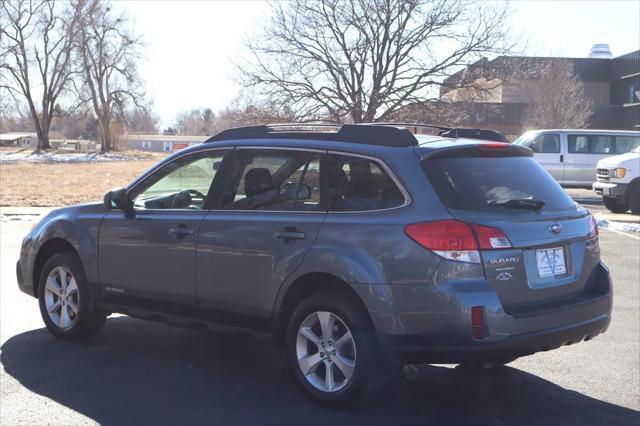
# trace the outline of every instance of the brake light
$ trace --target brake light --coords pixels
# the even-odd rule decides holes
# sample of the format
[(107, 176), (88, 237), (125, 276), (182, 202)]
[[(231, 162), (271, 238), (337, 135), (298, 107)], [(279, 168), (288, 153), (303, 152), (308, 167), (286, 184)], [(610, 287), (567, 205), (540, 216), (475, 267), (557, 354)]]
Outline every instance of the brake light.
[(466, 223), (455, 220), (444, 220), (442, 221), (427, 222), (408, 225), (405, 228), (405, 233), (418, 244), (427, 249), (447, 259), (471, 263), (480, 263), (480, 256), (477, 243), (470, 226)]
[(509, 240), (502, 230), (495, 228), (473, 224), (472, 226), (479, 243), (480, 249), (487, 250), (496, 249), (511, 248), (512, 246)]
[(487, 250), (509, 248), (513, 247), (503, 232), (496, 228), (462, 222), (455, 220), (444, 220), (442, 221), (426, 222), (409, 225), (405, 227), (405, 233), (412, 239), (423, 247), (447, 259), (452, 260), (471, 263), (481, 263), (479, 249)]
[(599, 233), (599, 231), (596, 220), (595, 219), (591, 214), (589, 217), (589, 232), (588, 236), (589, 238), (593, 238), (598, 237)]
[(511, 145), (511, 144), (504, 142), (492, 142), (490, 143), (486, 143), (479, 145), (478, 146), (479, 149), (496, 150), (501, 150), (508, 149)]

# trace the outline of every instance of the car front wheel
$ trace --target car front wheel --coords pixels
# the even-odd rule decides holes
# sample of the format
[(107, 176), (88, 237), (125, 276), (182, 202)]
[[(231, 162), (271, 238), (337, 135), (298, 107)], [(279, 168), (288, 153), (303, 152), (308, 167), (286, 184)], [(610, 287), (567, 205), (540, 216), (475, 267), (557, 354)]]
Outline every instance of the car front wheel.
[(619, 201), (616, 199), (608, 197), (603, 197), (603, 202), (606, 208), (612, 212), (615, 213), (622, 213), (626, 212), (629, 208), (629, 207), (625, 202)]
[(39, 304), (42, 317), (48, 330), (56, 336), (64, 339), (77, 340), (87, 338), (96, 334), (103, 327), (107, 314), (96, 309), (91, 302), (83, 267), (80, 261), (74, 253), (66, 252), (54, 255), (46, 263), (42, 271), (38, 289)]
[(366, 391), (372, 390), (380, 368), (376, 363), (375, 348), (372, 329), (365, 312), (342, 294), (334, 292), (316, 293), (300, 303), (291, 316), (287, 332), (286, 349), (290, 367), (297, 382), (307, 394), (320, 403), (331, 406), (344, 406), (354, 401)]

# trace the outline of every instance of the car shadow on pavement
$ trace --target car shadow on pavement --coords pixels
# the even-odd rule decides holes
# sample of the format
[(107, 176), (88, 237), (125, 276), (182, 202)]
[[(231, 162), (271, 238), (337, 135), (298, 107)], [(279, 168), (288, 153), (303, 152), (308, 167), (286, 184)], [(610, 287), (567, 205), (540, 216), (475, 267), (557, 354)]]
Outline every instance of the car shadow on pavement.
[(522, 370), (507, 367), (491, 373), (474, 373), (464, 369), (433, 366), (410, 367), (395, 376), (380, 396), (345, 410), (332, 410), (317, 405), (306, 399), (290, 379), (283, 353), (263, 344), (240, 338), (181, 329), (124, 317), (110, 318), (100, 334), (88, 342), (70, 342), (56, 339), (45, 329), (34, 330), (15, 336), (2, 345), (0, 358), (6, 373), (18, 381), (20, 385), (103, 424), (176, 424), (185, 425), (208, 424), (399, 424), (410, 423), (433, 424), (638, 424), (640, 413), (569, 390)]

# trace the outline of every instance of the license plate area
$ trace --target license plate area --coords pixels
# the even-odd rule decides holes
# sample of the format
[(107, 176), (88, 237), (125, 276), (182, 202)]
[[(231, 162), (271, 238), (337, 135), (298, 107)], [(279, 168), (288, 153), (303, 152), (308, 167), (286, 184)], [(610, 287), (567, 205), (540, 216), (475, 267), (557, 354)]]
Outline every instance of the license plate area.
[(538, 275), (540, 278), (553, 277), (563, 275), (567, 273), (564, 249), (560, 246), (555, 248), (549, 248), (536, 250), (536, 262)]

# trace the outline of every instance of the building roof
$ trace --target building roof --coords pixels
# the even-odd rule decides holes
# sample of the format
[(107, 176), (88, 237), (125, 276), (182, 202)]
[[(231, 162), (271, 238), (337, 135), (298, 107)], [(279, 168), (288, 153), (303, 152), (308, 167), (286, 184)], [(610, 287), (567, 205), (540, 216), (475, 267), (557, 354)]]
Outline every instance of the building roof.
[(7, 133), (0, 133), (0, 140), (8, 140), (12, 141), (25, 137), (37, 137), (37, 133), (23, 132), (9, 132)]
[(180, 142), (203, 142), (211, 136), (202, 136), (196, 135), (192, 136), (174, 135), (143, 134), (127, 134), (124, 140), (131, 141), (157, 141), (161, 142), (165, 141)]

